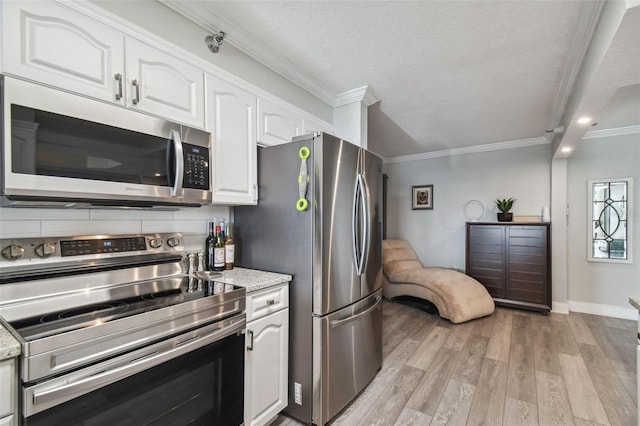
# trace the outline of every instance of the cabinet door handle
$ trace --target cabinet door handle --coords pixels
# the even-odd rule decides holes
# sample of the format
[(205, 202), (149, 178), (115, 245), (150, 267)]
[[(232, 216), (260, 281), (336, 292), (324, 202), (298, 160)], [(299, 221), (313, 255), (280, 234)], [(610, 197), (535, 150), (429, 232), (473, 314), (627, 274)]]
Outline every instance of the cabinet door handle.
[(248, 352), (249, 351), (253, 351), (254, 335), (252, 330), (247, 330), (247, 332), (249, 335), (249, 343), (247, 347)]
[(258, 189), (256, 184), (253, 184), (252, 187), (253, 197), (253, 201), (258, 201)]
[(116, 100), (120, 100), (122, 97), (123, 91), (122, 78), (122, 74), (118, 73), (116, 74), (115, 75), (115, 80), (117, 81), (118, 85), (118, 93), (115, 94), (115, 96)]
[(135, 96), (133, 100), (132, 101), (134, 105), (137, 105), (138, 104), (140, 100), (140, 96), (139, 85), (137, 79), (135, 79), (131, 81), (132, 85), (135, 89)]
[(266, 304), (269, 305), (273, 305), (277, 302), (276, 301), (275, 299), (271, 299), (267, 300)]

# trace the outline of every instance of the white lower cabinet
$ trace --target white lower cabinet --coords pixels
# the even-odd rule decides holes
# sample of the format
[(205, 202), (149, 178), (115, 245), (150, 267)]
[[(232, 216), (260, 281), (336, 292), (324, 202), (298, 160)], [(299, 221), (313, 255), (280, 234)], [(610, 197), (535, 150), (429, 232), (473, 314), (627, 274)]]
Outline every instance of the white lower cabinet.
[(636, 378), (637, 384), (637, 397), (638, 409), (637, 420), (638, 426), (640, 426), (640, 338), (638, 341), (636, 358), (637, 356), (637, 380)]
[(0, 361), (0, 426), (8, 426), (17, 424), (15, 414), (17, 400), (16, 402), (15, 396), (17, 393), (17, 386), (15, 360), (13, 359)]
[[(248, 294), (246, 298), (259, 297), (271, 306), (281, 306), (286, 302), (285, 307), (275, 312), (248, 321), (246, 332), (245, 375), (245, 399), (244, 420), (245, 426), (261, 426), (271, 422), (288, 404), (288, 347), (289, 325), (288, 293), (283, 295), (285, 300), (282, 300), (283, 293), (282, 286)], [(252, 318), (252, 312), (248, 312), (248, 318)], [(288, 283), (283, 289), (288, 292)], [(259, 302), (253, 306), (260, 306)]]

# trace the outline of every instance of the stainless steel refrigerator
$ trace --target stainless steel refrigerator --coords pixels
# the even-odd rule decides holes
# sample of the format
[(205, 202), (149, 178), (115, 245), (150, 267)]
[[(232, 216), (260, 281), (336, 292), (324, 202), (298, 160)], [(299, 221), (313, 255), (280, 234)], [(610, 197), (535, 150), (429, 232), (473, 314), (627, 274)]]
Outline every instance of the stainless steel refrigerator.
[(238, 261), (240, 266), (291, 274), (290, 295), (289, 402), (286, 412), (306, 424), (324, 425), (343, 409), (373, 378), (382, 365), (382, 338), (381, 285), (378, 279), (381, 265), (382, 225), (382, 186), (381, 159), (372, 153), (328, 134), (318, 133), (294, 138), (291, 143), (258, 149), (259, 202), (257, 206), (235, 207), (234, 212), (234, 237), (238, 242)]

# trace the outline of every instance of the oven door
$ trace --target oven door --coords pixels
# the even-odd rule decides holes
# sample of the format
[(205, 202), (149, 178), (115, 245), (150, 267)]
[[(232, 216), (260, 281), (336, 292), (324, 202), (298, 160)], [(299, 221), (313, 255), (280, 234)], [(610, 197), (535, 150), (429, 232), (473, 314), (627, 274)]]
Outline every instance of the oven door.
[(2, 77), (3, 101), (2, 110), (4, 155), (2, 169), (4, 204), (9, 205), (25, 205), (29, 201), (52, 201), (83, 202), (99, 205), (138, 205), (188, 204), (192, 205), (211, 204), (209, 168), (210, 158), (210, 134), (202, 131), (122, 108), (8, 77)]
[(124, 355), (48, 381), (23, 388), (23, 424), (30, 426), (41, 425), (109, 425), (239, 425), (243, 423), (244, 343), (245, 313), (237, 316)]

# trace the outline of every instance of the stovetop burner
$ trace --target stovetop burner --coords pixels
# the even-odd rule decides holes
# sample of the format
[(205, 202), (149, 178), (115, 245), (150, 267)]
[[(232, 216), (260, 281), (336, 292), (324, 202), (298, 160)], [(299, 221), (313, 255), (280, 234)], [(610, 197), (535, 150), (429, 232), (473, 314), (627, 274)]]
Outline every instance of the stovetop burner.
[(107, 315), (108, 316), (124, 312), (128, 309), (129, 304), (125, 302), (119, 302), (117, 301), (110, 304), (104, 304), (88, 306), (70, 310), (46, 314), (40, 318), (40, 323), (42, 324), (64, 319), (82, 316), (88, 316), (96, 318)]
[(198, 277), (190, 275), (182, 233), (154, 233), (150, 234), (104, 235), (46, 238), (25, 238), (0, 240), (0, 249), (8, 256), (0, 256), (0, 319), (21, 343), (19, 375), (23, 383), (33, 383), (80, 369), (165, 340), (177, 335), (223, 324), (228, 320), (244, 321), (246, 289), (214, 281), (216, 276)]
[[(238, 287), (213, 282), (200, 280), (187, 276), (171, 277), (136, 284), (119, 293), (143, 293), (133, 297), (85, 305), (45, 314), (39, 317), (27, 318), (10, 323), (15, 329), (27, 342), (79, 329), (97, 326), (108, 322), (146, 312), (182, 303), (232, 291)], [(114, 293), (118, 294), (117, 288)]]

